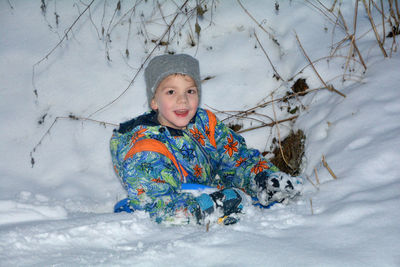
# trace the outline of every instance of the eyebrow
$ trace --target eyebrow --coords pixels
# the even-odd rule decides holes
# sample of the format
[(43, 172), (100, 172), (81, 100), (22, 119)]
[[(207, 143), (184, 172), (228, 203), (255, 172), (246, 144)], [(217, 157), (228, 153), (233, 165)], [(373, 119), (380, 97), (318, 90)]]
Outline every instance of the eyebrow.
[[(178, 87), (176, 86), (167, 84), (161, 88), (163, 90), (169, 88), (175, 89)], [(197, 87), (196, 83), (192, 82), (194, 83), (192, 83), (185, 89), (192, 89), (193, 87), (197, 89), (199, 88)]]

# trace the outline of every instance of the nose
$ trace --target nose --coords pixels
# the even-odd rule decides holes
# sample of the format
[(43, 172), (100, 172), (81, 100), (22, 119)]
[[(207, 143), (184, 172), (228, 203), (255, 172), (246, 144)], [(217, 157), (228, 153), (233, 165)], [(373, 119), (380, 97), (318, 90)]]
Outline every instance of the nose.
[(188, 98), (186, 94), (187, 93), (182, 93), (178, 95), (178, 97), (177, 102), (181, 104), (182, 103), (186, 103), (188, 102)]

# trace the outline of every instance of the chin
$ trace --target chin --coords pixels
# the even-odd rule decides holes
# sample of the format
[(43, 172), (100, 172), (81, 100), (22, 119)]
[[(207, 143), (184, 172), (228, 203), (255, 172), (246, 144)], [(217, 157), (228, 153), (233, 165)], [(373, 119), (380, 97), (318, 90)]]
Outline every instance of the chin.
[(186, 126), (187, 128), (187, 124), (188, 126), (190, 119), (189, 121), (176, 124), (175, 123), (176, 127), (177, 127), (181, 129), (185, 128)]

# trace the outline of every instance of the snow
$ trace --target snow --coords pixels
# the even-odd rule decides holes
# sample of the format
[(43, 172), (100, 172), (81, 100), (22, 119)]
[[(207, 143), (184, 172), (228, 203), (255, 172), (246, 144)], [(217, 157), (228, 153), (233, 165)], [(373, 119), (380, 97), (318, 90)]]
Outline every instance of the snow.
[[(150, 39), (159, 37), (166, 29), (165, 22), (153, 1), (138, 1), (132, 20), (130, 39), (127, 43), (129, 25), (127, 17), (116, 24), (134, 4), (122, 1), (122, 10), (116, 13), (109, 46), (110, 62), (106, 58), (104, 41), (99, 39), (102, 25), (107, 29), (117, 1), (95, 1), (90, 10), (92, 21), (86, 12), (59, 47), (45, 60), (33, 68), (59, 41), (85, 7), (81, 1), (47, 1), (47, 12), (43, 15), (38, 1), (1, 1), (0, 7), (0, 120), (2, 127), (0, 153), (0, 266), (290, 266), (400, 266), (399, 228), (400, 208), (400, 126), (399, 55), (396, 51), (386, 60), (378, 47), (363, 6), (360, 2), (357, 29), (357, 43), (368, 67), (364, 75), (361, 64), (350, 64), (354, 70), (347, 82), (341, 82), (346, 58), (336, 57), (316, 62), (315, 66), (322, 77), (347, 97), (323, 89), (314, 91), (290, 103), (303, 106), (293, 127), (304, 131), (307, 137), (304, 169), (303, 174), (316, 184), (316, 169), (320, 183), (317, 189), (308, 182), (302, 197), (288, 205), (275, 205), (270, 210), (248, 209), (238, 224), (227, 226), (211, 224), (208, 230), (202, 225), (173, 226), (152, 222), (146, 213), (112, 214), (114, 203), (126, 195), (112, 168), (108, 144), (114, 125), (59, 118), (47, 135), (46, 133), (56, 118), (71, 115), (116, 124), (143, 113), (147, 108), (142, 72), (118, 101), (99, 112), (92, 114), (123, 92), (154, 45), (137, 32), (144, 31)], [(189, 31), (187, 23), (178, 36), (178, 26), (172, 27), (175, 38), (168, 50), (193, 54), (200, 60), (202, 77), (213, 76), (203, 84), (202, 106), (220, 111), (245, 110), (271, 99), (270, 94), (274, 91), (274, 99), (282, 97), (294, 83), (289, 78), (305, 78), (311, 89), (322, 87), (321, 82), (309, 66), (299, 73), (308, 63), (295, 38), (296, 34), (309, 57), (314, 60), (330, 55), (332, 46), (344, 38), (344, 32), (317, 9), (318, 1), (279, 1), (279, 11), (275, 11), (275, 1), (241, 1), (250, 14), (277, 38), (279, 48), (244, 11), (236, 1), (208, 1), (216, 3), (213, 12), (209, 10), (199, 22), (202, 28), (199, 46), (191, 47), (187, 42)], [(255, 130), (243, 134), (250, 147), (267, 150), (278, 129), (274, 127)], [(288, 116), (282, 104), (275, 104), (275, 116), (271, 105), (256, 111), (272, 118), (282, 119)], [(342, 1), (341, 10), (352, 31), (354, 1)], [(176, 5), (161, 1), (165, 20), (171, 21), (176, 11)], [(256, 39), (256, 34), (284, 82), (272, 78), (274, 72)], [(323, 155), (337, 178), (333, 178), (320, 161)], [(280, 134), (285, 136), (291, 125), (287, 123), (279, 126)], [(350, 47), (344, 46), (337, 54), (346, 56)], [(392, 39), (387, 38), (385, 49), (390, 52)], [(179, 15), (177, 25), (184, 23), (187, 16)], [(373, 12), (376, 23), (382, 21), (379, 13)], [(128, 42), (131, 57), (126, 58), (125, 50)], [(61, 17), (58, 27), (54, 15), (55, 11)], [(155, 49), (155, 54), (164, 53), (165, 47)], [(243, 121), (245, 128), (258, 123)], [(334, 1), (323, 1), (328, 8)], [(216, 113), (222, 119), (228, 116), (223, 113)], [(267, 124), (272, 121), (261, 115)], [(31, 153), (43, 136), (40, 145)]]

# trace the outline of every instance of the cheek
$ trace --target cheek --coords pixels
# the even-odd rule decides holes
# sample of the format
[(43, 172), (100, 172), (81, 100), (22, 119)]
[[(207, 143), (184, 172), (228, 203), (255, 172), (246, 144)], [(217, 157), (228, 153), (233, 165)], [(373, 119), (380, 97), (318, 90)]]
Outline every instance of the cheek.
[(173, 101), (170, 100), (172, 99), (162, 98), (157, 102), (158, 109), (162, 110), (166, 110), (170, 109), (173, 105)]
[(190, 95), (189, 97), (189, 101), (194, 105), (198, 105), (199, 101), (199, 98), (197, 94), (195, 95)]

